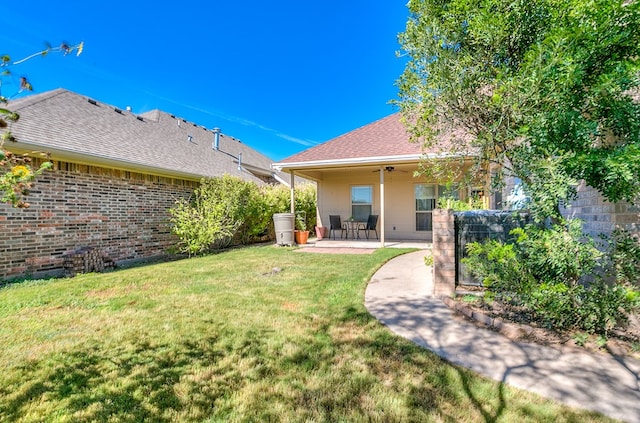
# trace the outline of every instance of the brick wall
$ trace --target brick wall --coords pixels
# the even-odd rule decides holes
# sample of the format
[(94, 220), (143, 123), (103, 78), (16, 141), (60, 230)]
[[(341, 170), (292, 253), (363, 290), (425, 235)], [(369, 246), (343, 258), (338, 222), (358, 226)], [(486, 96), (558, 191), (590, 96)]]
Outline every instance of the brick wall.
[(5, 204), (0, 205), (0, 279), (30, 275), (35, 276), (58, 275), (63, 272), (64, 255), (82, 247), (95, 247), (117, 262), (140, 260), (163, 255), (167, 248), (175, 244), (176, 238), (170, 233), (168, 209), (173, 205), (176, 198), (188, 196), (195, 186), (194, 182), (62, 162), (55, 162), (55, 169), (42, 175), (27, 200), (32, 206), (27, 210), (16, 210)]
[(578, 197), (573, 203), (571, 207), (564, 210), (564, 215), (579, 218), (584, 221), (584, 231), (594, 237), (601, 233), (608, 234), (618, 226), (624, 229), (635, 233), (640, 234), (640, 208), (625, 202), (613, 203), (607, 202), (601, 194), (596, 189), (586, 186), (583, 181), (578, 187)]
[(453, 296), (455, 293), (456, 264), (455, 263), (455, 237), (454, 214), (452, 210), (444, 209), (433, 210), (433, 246), (432, 250), (434, 261), (433, 265), (434, 273), (433, 277), (434, 287), (434, 291), (433, 295), (440, 297), (445, 296)]

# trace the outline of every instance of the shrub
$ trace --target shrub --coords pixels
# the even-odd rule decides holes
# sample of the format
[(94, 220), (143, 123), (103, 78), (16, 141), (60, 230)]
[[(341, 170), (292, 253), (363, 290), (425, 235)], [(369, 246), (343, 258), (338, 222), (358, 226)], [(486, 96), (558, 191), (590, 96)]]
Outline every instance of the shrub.
[(603, 256), (602, 252), (597, 249), (593, 239), (582, 233), (582, 222), (577, 219), (572, 219), (565, 225), (555, 225), (549, 228), (532, 225), (528, 225), (524, 228), (517, 228), (511, 231), (511, 234), (516, 236), (515, 248), (517, 248), (519, 259), (524, 261), (536, 280), (540, 282), (576, 284), (587, 275), (591, 275)]
[[(628, 313), (638, 306), (640, 294), (619, 284), (606, 284), (596, 270), (606, 260), (606, 256), (596, 248), (592, 239), (582, 233), (581, 221), (573, 220), (564, 225), (557, 225), (547, 228), (530, 225), (515, 229), (510, 233), (516, 237), (512, 244), (491, 240), (482, 244), (472, 243), (467, 246), (468, 256), (464, 261), (473, 275), (480, 278), (488, 289), (487, 296), (521, 306), (538, 319), (541, 324), (561, 330), (574, 329), (605, 335), (614, 327), (624, 322)], [(617, 250), (619, 255), (636, 253), (634, 249), (623, 243)]]
[(438, 198), (438, 208), (445, 209), (450, 209), (456, 211), (464, 211), (485, 209), (482, 199), (477, 197), (473, 198), (471, 197), (466, 200), (462, 200), (456, 199), (450, 196), (445, 196)]
[(612, 234), (611, 261), (617, 282), (627, 286), (632, 286), (640, 289), (640, 237), (632, 235), (628, 232), (621, 229), (616, 229)]
[[(282, 185), (266, 185), (260, 186), (236, 177), (226, 175), (218, 178), (203, 179), (190, 200), (178, 200), (174, 208), (170, 209), (172, 230), (179, 238), (178, 250), (191, 255), (197, 255), (234, 244), (246, 244), (275, 237), (272, 216), (276, 213), (288, 212), (290, 208), (290, 189)], [(306, 212), (308, 225), (315, 226), (316, 206), (315, 186), (308, 184), (296, 188), (296, 209)]]
[(235, 243), (247, 243), (250, 238), (256, 235), (256, 228), (253, 221), (259, 208), (259, 201), (258, 188), (256, 184), (228, 175), (221, 176), (223, 177), (203, 179), (198, 190), (199, 199), (214, 209), (221, 207), (225, 214), (224, 219), (230, 222), (229, 231), (216, 239), (212, 244), (213, 248), (223, 248)]
[(637, 305), (633, 292), (620, 285), (610, 285), (601, 280), (597, 280), (589, 285), (588, 289), (583, 289), (579, 298), (579, 302), (575, 308), (578, 320), (575, 325), (590, 333), (596, 333), (607, 335), (610, 330), (626, 320), (626, 314)]
[(194, 198), (191, 202), (184, 199), (177, 200), (174, 208), (170, 209), (172, 228), (172, 232), (178, 236), (180, 240), (178, 247), (179, 251), (190, 255), (198, 255), (206, 252), (219, 241), (232, 237), (238, 227), (238, 223), (232, 220), (227, 210), (227, 205), (220, 202), (211, 201), (205, 188), (201, 187), (194, 191)]
[(523, 263), (519, 261), (512, 244), (506, 244), (496, 240), (488, 240), (484, 243), (473, 243), (467, 244), (468, 257), (462, 260), (474, 276), (478, 277), (496, 299), (511, 302), (522, 302), (522, 296), (528, 293), (532, 284), (531, 275), (522, 267)]

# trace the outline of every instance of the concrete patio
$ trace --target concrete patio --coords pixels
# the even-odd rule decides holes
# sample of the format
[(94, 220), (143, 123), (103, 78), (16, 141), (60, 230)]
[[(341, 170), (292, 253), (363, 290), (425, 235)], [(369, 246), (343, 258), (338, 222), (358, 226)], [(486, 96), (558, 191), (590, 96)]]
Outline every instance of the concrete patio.
[[(299, 245), (301, 247), (334, 248), (374, 249), (381, 248), (381, 244), (379, 240), (373, 239), (351, 239), (339, 238), (335, 239), (324, 238), (320, 240), (316, 238), (310, 238), (307, 244)], [(433, 247), (431, 242), (416, 240), (390, 240), (386, 239), (384, 245), (385, 248), (416, 248), (422, 250), (429, 250)]]

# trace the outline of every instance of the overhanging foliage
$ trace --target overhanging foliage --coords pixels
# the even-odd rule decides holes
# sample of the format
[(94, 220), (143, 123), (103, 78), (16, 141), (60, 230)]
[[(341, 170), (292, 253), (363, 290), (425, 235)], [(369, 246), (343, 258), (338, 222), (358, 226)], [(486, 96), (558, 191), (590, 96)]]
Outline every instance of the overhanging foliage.
[(559, 216), (558, 204), (572, 198), (576, 181), (582, 179), (598, 190), (610, 201), (636, 201), (640, 193), (640, 108), (639, 100), (640, 7), (637, 1), (619, 0), (411, 0), (408, 5), (411, 14), (404, 32), (399, 37), (403, 52), (409, 59), (404, 72), (397, 82), (400, 94), (397, 103), (403, 112), (414, 140), (452, 152), (473, 152), (481, 163), (493, 163), (496, 181), (506, 175), (520, 178), (533, 201), (534, 212), (538, 217)]

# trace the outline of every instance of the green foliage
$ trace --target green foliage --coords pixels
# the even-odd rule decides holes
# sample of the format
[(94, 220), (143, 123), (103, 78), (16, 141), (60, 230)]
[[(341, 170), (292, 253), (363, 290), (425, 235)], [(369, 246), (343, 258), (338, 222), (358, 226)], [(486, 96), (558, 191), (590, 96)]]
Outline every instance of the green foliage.
[(617, 229), (612, 234), (612, 248), (611, 261), (617, 282), (626, 286), (640, 288), (640, 241), (639, 237), (621, 229)]
[(626, 320), (626, 315), (622, 313), (630, 311), (633, 308), (637, 307), (637, 302), (629, 301), (632, 297), (627, 289), (619, 285), (610, 285), (601, 280), (597, 280), (585, 288), (580, 285), (581, 290), (575, 310), (578, 320), (575, 325), (591, 333), (595, 333), (606, 335), (619, 324)]
[(434, 258), (432, 254), (431, 254), (424, 256), (424, 262), (425, 266), (429, 267), (433, 266), (434, 262)]
[(215, 245), (232, 238), (237, 230), (243, 222), (237, 219), (237, 204), (233, 200), (227, 203), (218, 200), (224, 195), (225, 180), (218, 185), (214, 180), (202, 180), (202, 185), (194, 191), (194, 197), (192, 201), (181, 199), (177, 200), (174, 208), (170, 209), (172, 228), (172, 232), (180, 238), (179, 250), (190, 255), (202, 254), (211, 250)]
[(445, 209), (450, 209), (456, 211), (464, 211), (484, 209), (485, 206), (481, 198), (469, 198), (466, 200), (459, 200), (449, 196), (443, 196), (438, 198), (438, 208)]
[(589, 338), (589, 336), (587, 333), (579, 332), (572, 337), (577, 346), (585, 346)]
[(498, 165), (497, 176), (515, 176), (522, 180), (536, 219), (541, 221), (548, 216), (560, 218), (559, 204), (573, 199), (575, 181), (583, 179), (612, 202), (620, 200), (635, 201), (640, 193), (640, 104), (637, 100), (640, 76), (640, 2), (624, 0), (448, 0), (412, 0), (407, 4), (411, 13), (404, 32), (398, 37), (407, 60), (405, 71), (397, 82), (400, 106), (414, 140), (423, 142), (425, 147), (438, 148), (450, 156), (477, 155), (477, 164), (470, 170), (478, 172), (485, 171), (487, 162)]
[(28, 208), (29, 204), (23, 198), (27, 196), (35, 181), (36, 177), (52, 167), (52, 163), (48, 161), (43, 162), (38, 168), (34, 168), (31, 164), (33, 159), (25, 155), (16, 155), (0, 148), (0, 201), (8, 203), (17, 208)]
[(301, 219), (304, 215), (304, 228), (300, 226), (300, 230), (309, 230), (315, 227), (317, 220), (316, 216), (317, 214), (316, 190), (315, 185), (309, 184), (304, 184), (296, 187), (295, 198), (295, 209), (297, 214)]
[(302, 231), (307, 231), (306, 215), (304, 213), (296, 212), (295, 219), (295, 226), (297, 230)]
[(599, 270), (608, 260), (607, 256), (598, 250), (591, 238), (582, 233), (581, 221), (573, 220), (564, 225), (556, 225), (548, 229), (532, 225), (515, 229), (510, 233), (516, 237), (512, 244), (492, 240), (482, 243), (472, 243), (468, 245), (468, 258), (463, 260), (473, 275), (481, 279), (488, 290), (488, 297), (523, 307), (530, 312), (541, 324), (561, 330), (575, 328), (591, 333), (606, 334), (617, 325), (625, 321), (627, 313), (640, 305), (640, 294), (619, 284), (607, 284), (601, 279)]
[(507, 302), (520, 301), (522, 296), (528, 295), (534, 282), (532, 275), (524, 268), (525, 264), (520, 261), (513, 244), (506, 244), (496, 240), (488, 240), (484, 243), (473, 243), (467, 244), (467, 251), (468, 257), (462, 261), (476, 278), (477, 276), (491, 293), (490, 297)]
[[(172, 231), (181, 239), (177, 249), (191, 255), (198, 255), (235, 244), (246, 244), (267, 239), (274, 239), (275, 233), (272, 220), (273, 214), (287, 212), (290, 208), (290, 189), (282, 185), (266, 185), (262, 186), (228, 175), (217, 178), (202, 179), (200, 186), (194, 192), (193, 198), (189, 201), (182, 199), (177, 201), (175, 207), (169, 210), (171, 215)], [(305, 213), (307, 225), (315, 225), (316, 201), (315, 186), (308, 184), (296, 188), (296, 209)]]
[(560, 283), (575, 285), (586, 275), (591, 275), (603, 256), (602, 252), (596, 248), (594, 241), (589, 237), (584, 235), (582, 231), (582, 222), (577, 219), (571, 219), (564, 225), (555, 225), (549, 229), (534, 225), (529, 225), (525, 228), (516, 228), (510, 233), (518, 237), (515, 246), (518, 251), (518, 257), (526, 262), (530, 271), (536, 280), (553, 284)]
[(466, 294), (461, 298), (462, 302), (467, 303), (476, 303), (480, 301), (480, 297), (470, 294)]

